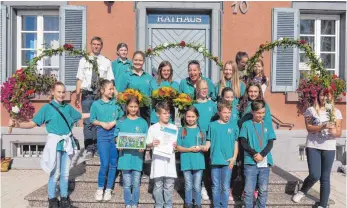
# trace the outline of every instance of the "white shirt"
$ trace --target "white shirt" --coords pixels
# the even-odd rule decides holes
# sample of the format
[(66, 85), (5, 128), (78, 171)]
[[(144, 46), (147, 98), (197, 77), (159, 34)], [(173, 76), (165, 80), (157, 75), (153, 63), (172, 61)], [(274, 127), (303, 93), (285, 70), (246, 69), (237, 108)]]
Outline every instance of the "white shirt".
[[(91, 87), (92, 71), (92, 64), (86, 61), (87, 60), (83, 57), (80, 61), (76, 78), (82, 81), (81, 85), (81, 89), (84, 90), (92, 91)], [(101, 78), (109, 80), (114, 80), (114, 75), (112, 69), (111, 61), (102, 55), (101, 54), (97, 56), (98, 70), (100, 77)], [(95, 57), (91, 55), (89, 57), (91, 60)]]
[[(153, 154), (152, 158), (151, 171), (150, 178), (153, 179), (153, 178), (166, 177), (177, 178), (176, 166), (175, 157), (175, 153), (173, 153), (170, 158), (165, 157), (154, 154)], [(147, 137), (146, 144), (151, 144), (152, 143), (154, 139), (156, 139), (160, 140), (161, 134), (162, 136), (161, 130), (161, 126), (159, 122), (149, 127)], [(164, 126), (167, 128), (169, 128), (177, 131), (175, 137), (177, 139), (178, 130), (176, 126), (176, 125), (168, 123), (170, 124)]]
[[(336, 138), (333, 136), (328, 134), (328, 131), (329, 130), (325, 129), (320, 132), (312, 133), (313, 132), (308, 132), (306, 144), (306, 148), (307, 147), (323, 150), (336, 150)], [(328, 113), (324, 110), (320, 110), (319, 115), (314, 108), (315, 107), (310, 107), (306, 110), (305, 114), (305, 118), (308, 117), (312, 118), (313, 125), (321, 125), (324, 123), (329, 121)], [(335, 119), (338, 120), (342, 119), (342, 115), (340, 111), (340, 110), (335, 107)]]

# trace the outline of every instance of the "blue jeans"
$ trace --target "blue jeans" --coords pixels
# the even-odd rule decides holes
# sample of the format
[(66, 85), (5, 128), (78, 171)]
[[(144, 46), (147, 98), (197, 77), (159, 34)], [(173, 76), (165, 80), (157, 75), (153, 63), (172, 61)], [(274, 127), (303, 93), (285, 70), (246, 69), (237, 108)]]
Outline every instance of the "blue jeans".
[(330, 176), (335, 154), (335, 150), (322, 150), (311, 148), (306, 148), (307, 161), (309, 170), (309, 175), (304, 181), (301, 191), (306, 194), (311, 187), (320, 179), (320, 201), (319, 206), (326, 207), (328, 206), (328, 202), (330, 193)]
[(60, 196), (63, 197), (67, 197), (68, 195), (68, 186), (69, 174), (71, 159), (67, 152), (63, 151), (57, 151), (56, 156), (56, 163), (55, 168), (51, 171), (48, 182), (48, 198), (51, 199), (56, 197), (56, 187), (58, 179), (59, 179), (60, 183), (59, 182), (60, 192)]
[(125, 205), (138, 205), (140, 193), (140, 183), (141, 171), (129, 170), (124, 170), (122, 171), (123, 181), (123, 190)]
[[(92, 152), (96, 151), (96, 138), (97, 140), (96, 131), (96, 127), (91, 123), (89, 118), (85, 118), (87, 119), (83, 119), (83, 126), (84, 142), (84, 146), (86, 151), (88, 152)], [(81, 107), (82, 105), (82, 113), (90, 113), (90, 109), (92, 104), (95, 100), (95, 95), (91, 94), (86, 94), (82, 92)]]
[(154, 178), (154, 184), (153, 195), (155, 202), (155, 208), (163, 208), (163, 207), (165, 203), (165, 208), (172, 208), (172, 198), (174, 187), (174, 183), (175, 179), (174, 178), (166, 177), (160, 177), (158, 178)]
[(258, 197), (256, 203), (256, 207), (259, 208), (265, 208), (268, 194), (268, 183), (270, 171), (270, 167), (266, 167), (258, 168), (257, 165), (248, 165), (244, 165), (245, 186), (244, 190), (245, 194), (244, 202), (245, 204), (245, 208), (253, 208), (255, 186), (256, 187), (257, 185), (258, 189)]
[(106, 176), (107, 173), (107, 184), (106, 189), (112, 189), (115, 180), (117, 164), (118, 154), (115, 143), (114, 138), (114, 133), (115, 127), (110, 130), (106, 130), (101, 127), (97, 127), (97, 143), (98, 151), (100, 159), (100, 168), (98, 178), (98, 188), (100, 189), (104, 189)]
[(183, 171), (185, 182), (185, 204), (193, 205), (192, 204), (193, 202), (192, 201), (193, 195), (194, 193), (195, 205), (201, 205), (201, 186), (202, 176), (203, 170), (186, 170), (188, 171)]
[(228, 165), (214, 165), (212, 166), (211, 167), (212, 187), (213, 207), (215, 208), (219, 208), (219, 207), (223, 208), (227, 208), (228, 207), (228, 203), (230, 191), (230, 185), (232, 173), (232, 169), (229, 168)]

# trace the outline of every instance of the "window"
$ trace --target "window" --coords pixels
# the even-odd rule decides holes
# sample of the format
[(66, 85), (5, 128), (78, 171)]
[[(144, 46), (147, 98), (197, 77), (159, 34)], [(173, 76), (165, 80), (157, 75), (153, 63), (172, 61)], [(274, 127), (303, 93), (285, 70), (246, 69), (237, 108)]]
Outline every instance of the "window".
[[(19, 11), (17, 21), (17, 69), (27, 66), (30, 61), (35, 57), (41, 54), (41, 51), (47, 48), (55, 48), (59, 47), (59, 11)], [(50, 58), (46, 57), (38, 62), (37, 68), (41, 74), (54, 74), (59, 80), (59, 55)]]
[[(301, 15), (300, 20), (300, 38), (306, 41), (313, 49), (317, 55), (322, 60), (325, 67), (331, 74), (339, 75), (339, 23), (340, 17), (333, 15)], [(303, 51), (300, 51), (300, 64), (299, 62), (300, 77), (302, 77), (303, 72), (309, 70), (309, 67), (305, 64), (308, 60), (304, 55)]]

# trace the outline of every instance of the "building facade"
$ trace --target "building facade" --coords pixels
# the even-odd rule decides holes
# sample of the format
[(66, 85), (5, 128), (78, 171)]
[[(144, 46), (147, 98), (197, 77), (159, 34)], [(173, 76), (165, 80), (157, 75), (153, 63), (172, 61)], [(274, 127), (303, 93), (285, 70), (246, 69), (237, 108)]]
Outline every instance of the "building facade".
[[(1, 83), (38, 54), (47, 46), (54, 47), (70, 42), (77, 48), (85, 48), (89, 50), (89, 41), (94, 36), (100, 36), (104, 41), (103, 54), (111, 60), (116, 60), (116, 45), (122, 41), (129, 45), (129, 58), (135, 50), (145, 50), (166, 42), (177, 42), (181, 41), (198, 43), (207, 48), (215, 56), (220, 57), (222, 61), (235, 60), (235, 56), (238, 51), (244, 51), (252, 56), (260, 44), (286, 37), (303, 39), (314, 47), (314, 51), (323, 61), (329, 72), (347, 80), (346, 69), (347, 65), (346, 2), (294, 2), (290, 1), (272, 2), (250, 2), (246, 1), (232, 2), (92, 2), (76, 1), (16, 2), (6, 1), (1, 3), (0, 36), (1, 41), (0, 50)], [(298, 116), (296, 106), (298, 99), (296, 91), (301, 73), (308, 69), (302, 52), (295, 48), (279, 49), (269, 52), (265, 52), (263, 56), (265, 74), (270, 78), (270, 86), (265, 94), (274, 118), (274, 125), (278, 137), (273, 150), (276, 164), (287, 170), (307, 170), (304, 151), (306, 132), (303, 116)], [(14, 166), (19, 168), (29, 166), (36, 162), (45, 140), (45, 131), (42, 127), (31, 130), (14, 130), (12, 134), (7, 134), (8, 113), (3, 107), (1, 111), (2, 133), (2, 153), (14, 157)], [(220, 79), (220, 69), (211, 61), (205, 58), (200, 54), (186, 48), (166, 50), (158, 56), (146, 58), (146, 71), (154, 74), (160, 61), (169, 60), (173, 65), (175, 73), (174, 80), (181, 80), (187, 76), (187, 64), (190, 59), (197, 59), (201, 61), (203, 74), (216, 82)], [(65, 83), (69, 92), (66, 100), (73, 102), (75, 98), (74, 90), (79, 57), (60, 56), (48, 58), (39, 62), (38, 67), (41, 73), (54, 74)], [(346, 120), (346, 98), (336, 104), (344, 117), (343, 124), (343, 136), (338, 141), (335, 169), (345, 156)], [(44, 96), (37, 96), (34, 100), (36, 111), (49, 100)], [(77, 127), (76, 133), (82, 140), (82, 129)], [(286, 124), (295, 124), (291, 131)]]

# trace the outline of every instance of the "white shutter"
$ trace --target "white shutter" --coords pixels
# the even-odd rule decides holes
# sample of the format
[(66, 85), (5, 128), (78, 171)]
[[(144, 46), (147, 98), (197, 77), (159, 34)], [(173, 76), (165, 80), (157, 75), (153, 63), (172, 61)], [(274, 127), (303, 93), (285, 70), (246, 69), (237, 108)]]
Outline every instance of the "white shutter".
[(7, 19), (6, 10), (6, 6), (2, 5), (0, 5), (0, 83), (2, 86), (2, 83), (6, 81), (6, 70), (7, 72), (6, 65), (6, 45), (7, 41), (6, 36), (6, 25)]
[[(60, 42), (62, 46), (66, 43), (73, 44), (74, 48), (84, 50), (86, 49), (86, 6), (61, 6), (60, 9)], [(60, 68), (61, 74), (61, 81), (63, 81), (69, 91), (75, 90), (76, 84), (76, 76), (77, 74), (79, 61), (81, 57), (74, 56), (70, 56), (64, 53), (61, 58), (61, 63)]]
[[(296, 91), (297, 76), (299, 63), (299, 49), (295, 47), (289, 47), (285, 49), (282, 47), (278, 47), (273, 50), (272, 55), (272, 72), (271, 76), (272, 90), (274, 92), (279, 92)], [(285, 38), (298, 39), (300, 34), (299, 31), (300, 18), (300, 14), (298, 9), (286, 8), (274, 8), (272, 16), (273, 17), (272, 28), (272, 39), (273, 41), (277, 40), (281, 38)]]

